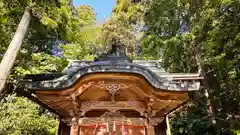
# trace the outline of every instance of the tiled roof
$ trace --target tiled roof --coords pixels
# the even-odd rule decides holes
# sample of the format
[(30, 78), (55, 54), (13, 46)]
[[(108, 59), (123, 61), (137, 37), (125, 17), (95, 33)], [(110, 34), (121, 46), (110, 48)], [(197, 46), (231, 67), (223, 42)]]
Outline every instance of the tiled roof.
[(138, 74), (146, 78), (151, 85), (155, 87), (163, 90), (180, 91), (189, 91), (198, 90), (200, 86), (200, 82), (195, 81), (201, 79), (198, 74), (167, 73), (161, 66), (160, 62), (156, 60), (146, 61), (148, 60), (135, 60), (131, 62), (127, 61), (114, 61), (110, 60), (106, 61), (89, 61), (75, 60), (71, 60), (68, 66), (63, 71), (61, 76), (57, 75), (57, 76), (46, 75), (42, 74), (41, 76), (45, 76), (51, 79), (39, 80), (36, 79), (38, 75), (32, 75), (32, 81), (31, 77), (25, 78), (25, 83), (28, 88), (33, 89), (58, 89), (62, 89), (70, 87), (81, 77), (87, 74), (92, 73), (97, 73), (101, 72), (112, 73), (116, 72), (121, 73), (129, 73)]

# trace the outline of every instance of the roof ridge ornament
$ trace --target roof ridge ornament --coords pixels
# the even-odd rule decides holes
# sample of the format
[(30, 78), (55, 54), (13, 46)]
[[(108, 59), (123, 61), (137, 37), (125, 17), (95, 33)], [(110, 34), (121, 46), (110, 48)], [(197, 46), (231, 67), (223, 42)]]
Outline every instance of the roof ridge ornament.
[(114, 42), (110, 45), (106, 45), (106, 47), (112, 46), (110, 47), (112, 48), (105, 53), (103, 53), (98, 56), (94, 59), (95, 63), (97, 61), (110, 61), (114, 63), (119, 62), (131, 62), (130, 58), (127, 57), (125, 49), (126, 49), (125, 46), (126, 45), (121, 44), (120, 41), (116, 40), (117, 41), (112, 41)]

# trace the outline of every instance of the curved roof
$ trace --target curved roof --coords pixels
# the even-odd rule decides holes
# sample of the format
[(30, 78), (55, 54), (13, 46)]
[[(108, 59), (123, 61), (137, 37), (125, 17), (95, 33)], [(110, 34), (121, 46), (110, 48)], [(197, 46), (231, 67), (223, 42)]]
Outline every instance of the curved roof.
[(113, 49), (108, 52), (101, 55), (93, 61), (83, 61), (79, 60), (71, 61), (67, 67), (62, 73), (54, 74), (29, 75), (25, 76), (24, 81), (28, 89), (53, 90), (66, 89), (73, 86), (80, 78), (88, 74), (107, 73), (122, 73), (135, 74), (143, 76), (152, 86), (158, 89), (164, 90), (177, 91), (191, 91), (198, 90), (200, 86), (200, 81), (196, 81), (202, 78), (197, 74), (177, 74), (167, 73), (161, 66), (160, 62), (155, 60), (135, 60), (131, 61), (125, 54), (123, 48), (113, 45)]
[[(201, 77), (197, 74), (168, 73), (161, 67), (161, 63), (156, 60), (131, 60), (123, 53), (113, 53), (109, 54), (105, 54), (101, 56), (94, 61), (86, 61), (76, 60), (70, 61), (69, 65), (60, 73), (46, 74), (26, 75), (23, 80), (26, 88), (32, 92), (41, 103), (48, 106), (54, 110), (60, 115), (66, 117), (78, 115), (78, 112), (86, 112), (86, 114), (80, 114), (87, 117), (93, 114), (96, 116), (94, 109), (98, 108), (98, 111), (104, 108), (114, 108), (120, 110), (127, 107), (129, 112), (125, 112), (127, 116), (133, 112), (133, 110), (140, 112), (141, 116), (154, 117), (162, 117), (183, 104), (187, 102), (189, 91), (194, 91), (199, 90)], [(135, 109), (128, 105), (134, 101), (139, 102), (145, 106), (144, 112), (142, 107), (135, 104)], [(89, 107), (82, 107), (85, 104), (93, 104), (88, 116), (87, 114)], [(109, 105), (113, 103), (112, 101), (116, 101), (111, 107)]]
[[(160, 67), (158, 61), (151, 61), (140, 60), (136, 61), (131, 62), (133, 63), (127, 62), (122, 62), (100, 61), (95, 62), (85, 61), (74, 61), (70, 62), (69, 66), (61, 74), (43, 75), (32, 75), (32, 77), (28, 76), (25, 77), (25, 83), (28, 89), (35, 89), (50, 90), (48, 89), (56, 90), (68, 88), (72, 86), (78, 80), (83, 76), (87, 74), (98, 73), (124, 73), (137, 74), (143, 76), (150, 84), (156, 88), (164, 90), (179, 91), (193, 91), (199, 89), (200, 83), (195, 80), (201, 79), (198, 74), (174, 74), (166, 73), (162, 67)], [(37, 76), (46, 76), (41, 79), (36, 81)]]

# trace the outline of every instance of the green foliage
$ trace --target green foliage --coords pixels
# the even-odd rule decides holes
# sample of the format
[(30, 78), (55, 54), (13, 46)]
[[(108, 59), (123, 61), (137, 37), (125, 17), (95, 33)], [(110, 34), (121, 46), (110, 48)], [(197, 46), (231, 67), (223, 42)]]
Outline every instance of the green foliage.
[[(87, 32), (83, 33), (82, 29), (93, 25), (95, 21), (95, 14), (89, 6), (81, 6), (76, 8), (67, 0), (62, 0), (56, 1), (52, 0), (46, 1), (38, 0), (34, 1), (22, 0), (2, 0), (0, 3), (0, 59), (1, 59), (9, 44), (26, 7), (30, 9), (32, 17), (31, 22), (24, 40), (23, 44), (16, 61), (15, 62), (14, 67), (8, 81), (8, 86), (11, 86), (12, 91), (14, 92), (14, 88), (18, 87), (18, 82), (23, 75), (28, 74), (35, 74), (53, 72), (60, 72), (65, 68), (68, 63), (66, 58), (75, 58), (74, 54), (80, 55), (76, 59), (82, 59), (86, 56), (86, 59), (91, 59), (90, 50), (88, 46), (90, 42), (94, 42), (93, 37)], [(52, 135), (56, 133), (57, 121), (53, 115), (45, 111), (42, 112), (43, 109), (25, 98), (12, 95), (1, 100), (0, 105), (0, 135)], [(62, 57), (53, 56), (51, 52), (55, 51), (60, 52), (58, 50), (54, 50), (62, 44), (67, 44), (70, 46), (62, 45), (67, 49), (63, 51)], [(76, 45), (72, 50), (67, 48)], [(69, 56), (66, 54), (72, 54)], [(88, 41), (85, 40), (87, 37)]]
[(95, 46), (96, 42), (96, 38), (99, 31), (97, 28), (97, 27), (92, 26), (95, 24), (96, 16), (91, 7), (82, 5), (84, 6), (77, 7), (76, 10), (76, 17), (70, 21), (71, 25), (74, 26), (72, 30), (67, 33), (71, 42), (67, 44), (62, 45), (61, 47), (63, 51), (63, 54), (66, 58), (71, 59), (86, 59), (85, 57), (93, 54), (89, 54), (92, 52), (92, 46)]
[(84, 26), (91, 26), (95, 23), (96, 19), (96, 15), (93, 11), (93, 9), (89, 6), (82, 5), (82, 6), (77, 7), (76, 9), (79, 22), (81, 22), (81, 24), (79, 24), (83, 27)]
[(12, 74), (12, 76), (13, 78), (13, 75), (20, 76), (22, 76), (26, 74), (37, 74), (44, 73), (59, 72), (63, 70), (67, 65), (68, 63), (66, 59), (58, 58), (60, 57), (51, 56), (47, 54), (43, 53), (35, 53), (31, 55), (31, 62), (24, 61), (27, 62), (23, 65), (25, 66), (17, 66), (16, 65), (14, 74)]
[(233, 130), (233, 131), (236, 135), (240, 135), (240, 130)]
[[(127, 0), (117, 0), (116, 4), (110, 17), (105, 23), (99, 26), (95, 26), (95, 14), (90, 6), (73, 7), (68, 0), (49, 1), (11, 0), (2, 0), (0, 3), (0, 60), (3, 55), (12, 38), (25, 7), (29, 7), (32, 13), (32, 18), (30, 26), (12, 73), (9, 78), (9, 83), (15, 86), (16, 79), (20, 76), (31, 73), (60, 72), (67, 64), (66, 59), (93, 59), (94, 55), (103, 48), (104, 45), (112, 43), (112, 39), (117, 37), (126, 46), (131, 58), (140, 59), (161, 59), (166, 70), (170, 72), (197, 72), (199, 63), (203, 64), (204, 80), (207, 83), (203, 85), (202, 89), (188, 106), (183, 107), (179, 112), (175, 112), (171, 117), (171, 121), (172, 131), (174, 135), (200, 135), (229, 134), (239, 134), (240, 126), (239, 120), (240, 104), (240, 86), (239, 82), (240, 68), (240, 50), (239, 46), (240, 40), (240, 19), (239, 15), (240, 9), (240, 5), (239, 0), (152, 0), (139, 2)], [(54, 134), (56, 127), (56, 121), (51, 115), (44, 113), (39, 113), (39, 107), (22, 97), (10, 96), (1, 101), (0, 112), (0, 134)], [(203, 92), (206, 88), (209, 92), (209, 97), (212, 103), (215, 117), (217, 124), (213, 124), (207, 116), (206, 100), (203, 96)], [(54, 46), (62, 47), (63, 57), (56, 57), (51, 55)], [(135, 50), (140, 43), (141, 51), (140, 56), (134, 57)]]
[(128, 48), (132, 50), (136, 43), (136, 38), (134, 34), (134, 32), (131, 26), (128, 22), (128, 18), (126, 14), (123, 12), (119, 12), (121, 13), (112, 13), (111, 17), (107, 22), (102, 25), (101, 34), (101, 38), (102, 44), (112, 44), (112, 39), (116, 38), (116, 37), (120, 39), (121, 43), (127, 46), (128, 46)]
[(129, 0), (117, 0), (116, 3), (115, 7), (114, 7), (110, 17), (105, 23), (101, 25), (101, 32), (100, 39), (99, 39), (101, 44), (104, 45), (112, 44), (114, 39), (118, 38), (122, 44), (126, 46), (127, 50), (126, 50), (129, 55), (132, 56), (134, 55), (134, 52), (139, 39), (139, 34), (140, 32), (134, 27), (137, 27), (140, 22), (139, 21), (141, 17), (141, 10), (142, 6), (141, 3), (135, 3)]
[[(207, 84), (203, 84), (202, 90), (208, 89), (214, 112), (214, 116), (217, 123), (213, 124), (207, 116), (207, 111), (206, 100), (202, 97), (203, 93), (195, 97), (194, 106), (187, 106), (172, 117), (173, 134), (192, 135), (211, 134), (233, 134), (230, 129), (239, 130), (239, 113), (240, 99), (239, 72), (240, 64), (239, 66), (240, 52), (238, 34), (240, 29), (239, 24), (240, 19), (238, 15), (240, 8), (240, 3), (236, 0), (227, 0), (223, 1), (215, 0), (193, 1), (177, 0), (152, 0), (150, 5), (146, 5), (145, 22), (147, 29), (144, 34), (145, 35), (141, 43), (141, 56), (149, 56), (162, 59), (164, 64), (165, 69), (171, 72), (197, 72), (199, 62), (203, 65), (204, 80)], [(198, 56), (200, 56), (200, 61), (199, 61)]]
[(39, 106), (22, 97), (17, 97), (14, 95), (9, 95), (0, 101), (0, 134), (3, 135), (55, 135), (57, 128), (58, 123), (56, 119), (54, 119), (52, 115), (50, 113), (46, 113), (42, 114), (39, 111)]

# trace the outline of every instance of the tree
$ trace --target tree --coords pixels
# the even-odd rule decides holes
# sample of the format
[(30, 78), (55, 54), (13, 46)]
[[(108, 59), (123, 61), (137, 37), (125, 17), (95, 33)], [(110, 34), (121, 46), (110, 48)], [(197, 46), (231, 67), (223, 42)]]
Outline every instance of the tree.
[(52, 118), (53, 116), (49, 112), (45, 113), (43, 113), (39, 111), (39, 106), (31, 102), (23, 97), (18, 97), (15, 95), (9, 95), (3, 99), (1, 99), (0, 104), (0, 134), (4, 135), (8, 134), (15, 135), (55, 135), (55, 133), (57, 129), (57, 120)]
[[(92, 48), (93, 46), (97, 46), (96, 43), (97, 36), (99, 32), (98, 27), (93, 25), (95, 25), (96, 17), (96, 15), (91, 7), (83, 5), (76, 8), (76, 18), (77, 18), (75, 22), (77, 22), (79, 26), (79, 28), (75, 29), (72, 30), (73, 33), (79, 34), (76, 38), (72, 39), (71, 42), (62, 45), (61, 47), (63, 50), (63, 56), (69, 59), (85, 59), (92, 58), (93, 60), (92, 51), (93, 51)], [(71, 37), (76, 35), (72, 35), (71, 33)], [(73, 22), (75, 21), (70, 21)]]
[[(0, 46), (1, 58), (11, 39), (9, 35), (13, 34), (26, 6), (31, 7), (32, 21), (30, 25), (21, 49), (7, 83), (16, 88), (18, 82), (17, 78), (22, 75), (32, 73), (55, 72), (59, 72), (66, 66), (67, 62), (66, 58), (77, 59), (89, 59), (96, 54), (93, 49), (101, 49), (104, 44), (111, 44), (113, 38), (118, 37), (122, 43), (126, 45), (129, 53), (133, 56), (137, 43), (141, 48), (140, 57), (146, 59), (162, 59), (164, 68), (170, 72), (198, 72), (200, 66), (204, 79), (201, 91), (197, 93), (193, 100), (179, 111), (171, 114), (171, 123), (173, 134), (184, 135), (192, 135), (235, 134), (239, 133), (240, 105), (240, 87), (239, 82), (240, 70), (239, 25), (240, 19), (239, 15), (240, 9), (240, 3), (236, 0), (226, 0), (222, 1), (218, 0), (156, 0), (142, 1), (118, 0), (109, 19), (99, 27), (94, 24), (95, 20), (95, 15), (89, 6), (83, 6), (75, 9), (68, 0), (51, 1), (46, 1), (46, 4), (40, 1), (30, 2), (32, 1), (4, 0), (0, 2), (0, 38), (2, 45)], [(35, 115), (40, 109), (36, 110), (34, 105), (29, 102), (26, 103), (24, 98), (13, 97), (12, 100), (4, 100), (0, 103), (8, 109), (10, 109), (6, 106), (18, 106), (19, 101), (25, 103), (17, 109), (23, 108), (28, 109), (24, 106), (30, 106), (31, 116), (36, 117), (39, 122), (33, 122), (31, 127), (39, 126), (41, 129), (34, 128), (34, 131), (39, 131), (45, 128), (44, 134), (55, 127), (49, 123), (42, 125), (42, 115)], [(12, 134), (15, 130), (20, 132), (15, 134), (25, 134), (22, 129), (26, 130), (26, 134), (33, 134), (32, 129), (27, 129), (21, 125), (27, 121), (23, 121), (15, 127), (11, 128), (11, 123), (0, 127), (0, 132), (8, 130), (7, 134)], [(13, 120), (16, 115), (20, 114), (24, 116), (25, 113), (7, 111), (11, 117), (7, 118), (4, 111), (0, 111), (1, 121)], [(207, 89), (209, 97), (207, 100), (203, 95)], [(52, 55), (54, 51), (58, 53), (58, 57)], [(211, 101), (211, 107), (206, 105), (208, 101)], [(212, 123), (212, 118), (216, 119), (216, 124)], [(54, 121), (54, 117), (50, 118)]]
[(15, 60), (20, 49), (21, 45), (23, 41), (24, 36), (26, 32), (30, 22), (30, 13), (28, 9), (26, 8), (24, 12), (24, 14), (19, 25), (17, 30), (3, 58), (0, 64), (0, 79), (1, 77), (0, 86), (0, 93), (3, 93), (4, 88), (7, 78), (8, 77), (13, 66)]
[(117, 0), (116, 3), (115, 7), (114, 7), (110, 17), (106, 22), (102, 24), (101, 28), (100, 43), (104, 45), (111, 44), (112, 44), (113, 39), (118, 38), (122, 44), (126, 46), (127, 50), (127, 53), (132, 56), (134, 56), (134, 51), (139, 40), (138, 35), (140, 32), (139, 28), (135, 27), (138, 26), (140, 22), (137, 20), (140, 20), (142, 7), (142, 3), (136, 2), (138, 3), (135, 3), (129, 0)]
[[(15, 60), (13, 69), (8, 77), (7, 84), (9, 90), (8, 92), (9, 96), (1, 99), (0, 106), (0, 134), (27, 134), (32, 135), (37, 134), (48, 135), (55, 134), (57, 125), (56, 117), (51, 114), (35, 104), (24, 98), (19, 95), (15, 96), (12, 95), (18, 86), (20, 78), (26, 74), (53, 72), (60, 72), (65, 68), (68, 63), (61, 53), (60, 44), (70, 43), (68, 44), (82, 43), (79, 49), (84, 49), (86, 48), (82, 31), (83, 25), (91, 23), (91, 18), (78, 14), (76, 8), (72, 6), (68, 0), (50, 1), (34, 1), (2, 0), (0, 3), (0, 38), (1, 42), (0, 51), (0, 59), (1, 59), (11, 40), (11, 35), (13, 35), (24, 11), (25, 7), (29, 7), (32, 17), (32, 19), (25, 37), (21, 48), (16, 60)], [(90, 16), (93, 14), (86, 13)]]
[[(234, 0), (220, 1), (216, 0), (194, 1), (185, 1), (157, 0), (153, 0), (152, 5), (148, 5), (146, 14), (145, 15), (145, 22), (147, 29), (141, 45), (142, 55), (158, 58), (162, 58), (165, 69), (171, 72), (198, 72), (199, 64), (201, 64), (202, 75), (204, 75), (203, 86), (199, 94), (195, 98), (194, 102), (182, 110), (183, 112), (176, 113), (172, 118), (173, 134), (195, 134), (232, 134), (231, 129), (235, 130), (239, 130), (238, 117), (240, 99), (239, 94), (239, 84), (236, 82), (239, 81), (239, 65), (236, 61), (239, 59), (238, 34), (239, 25), (238, 27), (239, 18), (237, 14), (239, 11), (239, 1)], [(212, 103), (212, 109), (208, 106), (206, 106), (207, 100), (202, 96), (207, 89), (209, 93), (209, 99)], [(216, 124), (210, 122), (212, 118), (216, 119)], [(161, 55), (157, 54), (162, 51)]]

